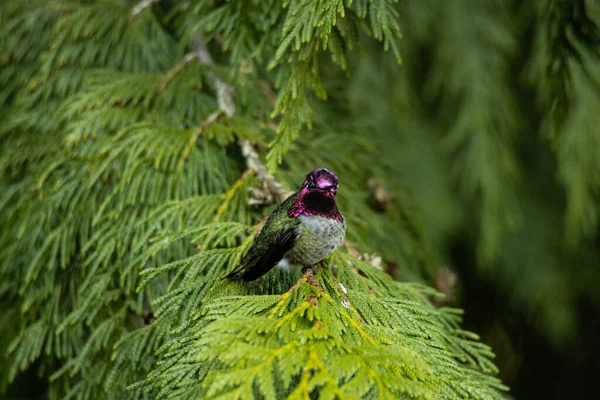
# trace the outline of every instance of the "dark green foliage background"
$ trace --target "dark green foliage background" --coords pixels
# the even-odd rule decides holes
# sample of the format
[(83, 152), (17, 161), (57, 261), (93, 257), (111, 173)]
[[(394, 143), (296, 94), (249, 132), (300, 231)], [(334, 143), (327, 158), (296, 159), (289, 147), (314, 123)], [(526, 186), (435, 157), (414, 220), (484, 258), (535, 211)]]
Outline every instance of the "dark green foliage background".
[[(132, 16), (136, 1), (114, 0), (10, 0), (0, 3), (0, 349), (0, 391), (13, 398), (43, 393), (50, 398), (121, 398), (125, 396), (217, 396), (253, 391), (270, 397), (270, 390), (321, 389), (332, 396), (342, 393), (327, 371), (338, 371), (349, 383), (343, 393), (384, 396), (383, 387), (405, 397), (503, 398), (491, 350), (459, 326), (458, 310), (432, 307), (430, 285), (446, 292), (447, 267), (458, 275), (444, 304), (467, 309), (466, 326), (482, 334), (498, 355), (499, 376), (518, 398), (559, 398), (586, 391), (585, 371), (594, 370), (592, 355), (599, 341), (590, 336), (600, 319), (600, 277), (598, 239), (600, 167), (600, 4), (596, 1), (409, 0), (301, 1), (160, 1)], [(349, 221), (348, 241), (361, 252), (381, 255), (385, 270), (403, 283), (390, 281), (379, 269), (340, 250), (328, 263), (336, 263), (353, 305), (366, 316), (369, 340), (356, 327), (357, 316), (341, 307), (335, 278), (324, 272), (319, 279), (328, 290), (316, 312), (306, 305), (312, 291), (303, 285), (292, 297), (280, 296), (296, 279), (278, 275), (252, 288), (213, 286), (234, 265), (250, 243), (254, 224), (273, 207), (248, 206), (251, 187), (261, 186), (255, 175), (247, 175), (237, 139), (250, 140), (276, 178), (293, 191), (309, 169), (322, 165), (336, 171), (342, 184), (338, 203)], [(245, 326), (261, 327), (246, 333), (251, 346), (279, 354), (275, 338), (300, 336), (328, 360), (341, 359), (356, 369), (304, 359), (311, 377), (306, 386), (289, 362), (290, 382), (271, 382), (261, 375), (238, 387), (235, 368), (257, 361), (236, 339)], [(198, 126), (221, 107), (215, 76), (233, 86), (236, 112), (197, 132)], [(372, 208), (369, 179), (379, 178), (396, 200), (384, 214)], [(201, 34), (216, 64), (207, 66), (195, 60), (181, 64)], [(271, 327), (279, 317), (302, 329), (302, 335)], [(381, 362), (392, 355), (404, 371)], [(216, 352), (212, 337), (228, 337)], [(335, 341), (339, 332), (346, 333), (344, 347)], [(378, 376), (411, 378), (375, 382)]]

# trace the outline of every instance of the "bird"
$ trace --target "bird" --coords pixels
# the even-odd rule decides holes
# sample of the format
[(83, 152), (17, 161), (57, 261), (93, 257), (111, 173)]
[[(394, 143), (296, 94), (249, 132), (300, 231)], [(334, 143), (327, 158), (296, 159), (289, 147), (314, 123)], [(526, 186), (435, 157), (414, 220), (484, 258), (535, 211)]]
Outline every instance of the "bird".
[(332, 254), (334, 250), (342, 244), (346, 231), (346, 220), (337, 207), (336, 196), (340, 184), (336, 174), (325, 168), (317, 168), (308, 173), (299, 191), (291, 195), (271, 213), (249, 250), (238, 265), (226, 278), (237, 279), (249, 282), (260, 278), (276, 266), (288, 270), (298, 266), (306, 276), (308, 270), (314, 271), (315, 265)]

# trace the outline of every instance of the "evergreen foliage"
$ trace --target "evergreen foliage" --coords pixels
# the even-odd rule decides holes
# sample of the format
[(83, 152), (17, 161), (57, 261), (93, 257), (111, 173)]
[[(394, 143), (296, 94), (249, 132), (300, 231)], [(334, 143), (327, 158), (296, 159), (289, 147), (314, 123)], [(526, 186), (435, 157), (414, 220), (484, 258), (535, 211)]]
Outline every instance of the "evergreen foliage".
[[(360, 30), (378, 40), (398, 57), (399, 24), (393, 3), (383, 1), (355, 2), (225, 2), (198, 1), (142, 8), (116, 1), (29, 1), (2, 3), (2, 173), (1, 294), (4, 315), (1, 334), (5, 368), (2, 373), (3, 390), (21, 372), (38, 360), (41, 374), (49, 379), (49, 398), (198, 397), (304, 397), (320, 393), (321, 398), (394, 397), (437, 398), (441, 396), (498, 399), (505, 388), (492, 374), (497, 372), (490, 349), (459, 328), (456, 310), (436, 310), (427, 298), (435, 293), (420, 285), (396, 283), (375, 267), (339, 252), (317, 276), (325, 291), (316, 291), (306, 283), (293, 287), (294, 277), (279, 272), (253, 286), (219, 280), (240, 260), (254, 238), (252, 222), (265, 210), (248, 207), (250, 188), (261, 184), (252, 170), (247, 170), (234, 140), (245, 139), (257, 146), (271, 146), (266, 158), (268, 167), (292, 189), (307, 169), (323, 164), (339, 172), (346, 188), (339, 200), (352, 227), (348, 238), (363, 249), (379, 243), (378, 250), (412, 265), (426, 264), (427, 252), (416, 221), (400, 207), (383, 216), (368, 208), (363, 179), (385, 172), (331, 154), (355, 154), (368, 165), (374, 145), (350, 130), (344, 138), (324, 123), (315, 124), (314, 134), (299, 135), (313, 120), (308, 90), (325, 99), (321, 75), (330, 67), (323, 50), (341, 70), (348, 70), (347, 51), (360, 47)], [(183, 55), (200, 39), (220, 44), (211, 48), (222, 62), (214, 65)], [(235, 92), (235, 114), (226, 112), (220, 85), (225, 79)], [(399, 251), (389, 231), (408, 239)], [(279, 93), (274, 104), (265, 88), (272, 84)], [(295, 141), (300, 148), (283, 158)], [(279, 171), (276, 167), (284, 159), (287, 167)], [(338, 278), (328, 271), (335, 264)], [(269, 120), (280, 115), (275, 128)]]
[[(590, 241), (597, 235), (598, 145), (598, 5), (590, 1), (529, 3), (518, 7), (516, 2), (349, 0), (238, 0), (224, 1), (27, 0), (0, 2), (0, 308), (0, 350), (5, 368), (0, 369), (0, 391), (6, 391), (19, 373), (33, 367), (48, 383), (48, 398), (325, 398), (505, 398), (507, 388), (498, 380), (491, 349), (461, 327), (461, 310), (431, 304), (437, 292), (425, 285), (448, 258), (447, 243), (460, 230), (476, 250), (481, 271), (512, 292), (516, 304), (535, 314), (541, 327), (551, 338), (561, 338), (572, 324), (570, 308), (576, 300), (571, 285), (589, 294), (600, 280), (594, 266), (598, 256)], [(279, 193), (270, 193), (265, 177), (245, 152), (244, 144), (258, 151), (276, 180), (294, 191), (306, 172), (317, 166), (330, 168), (340, 177), (339, 206), (348, 220), (348, 248), (340, 249), (319, 268), (316, 278), (323, 292), (305, 282), (295, 285), (298, 276), (276, 270), (251, 285), (222, 280), (246, 252)], [(393, 200), (376, 210), (368, 183), (380, 180)], [(393, 274), (413, 283), (395, 281), (365, 254), (355, 254), (353, 247), (394, 262)], [(522, 58), (519, 37), (531, 23), (536, 28), (531, 57)], [(545, 201), (557, 194), (554, 171), (565, 190), (565, 206)], [(522, 92), (536, 93), (536, 104), (520, 104), (517, 99)], [(535, 160), (524, 160), (523, 153), (530, 148), (545, 148)], [(548, 292), (531, 293), (541, 280)]]

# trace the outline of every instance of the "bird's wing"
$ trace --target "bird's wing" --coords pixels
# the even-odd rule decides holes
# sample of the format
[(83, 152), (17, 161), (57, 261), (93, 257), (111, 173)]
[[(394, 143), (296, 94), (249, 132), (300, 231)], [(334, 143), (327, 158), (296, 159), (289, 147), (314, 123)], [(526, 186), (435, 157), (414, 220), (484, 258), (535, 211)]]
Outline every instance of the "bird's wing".
[(245, 281), (253, 281), (263, 276), (275, 266), (295, 244), (298, 236), (298, 228), (300, 221), (296, 218), (287, 216), (287, 212), (295, 199), (296, 195), (292, 195), (272, 212), (250, 249), (239, 265), (226, 277), (229, 278), (241, 277)]

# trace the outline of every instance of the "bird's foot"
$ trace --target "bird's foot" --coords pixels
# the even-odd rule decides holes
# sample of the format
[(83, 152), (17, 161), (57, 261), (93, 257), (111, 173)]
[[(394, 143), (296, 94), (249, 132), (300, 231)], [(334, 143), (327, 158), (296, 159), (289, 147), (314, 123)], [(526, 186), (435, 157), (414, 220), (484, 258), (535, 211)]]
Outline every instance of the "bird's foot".
[(303, 278), (306, 278), (308, 283), (317, 288), (320, 292), (324, 291), (320, 284), (318, 282), (315, 277), (316, 273), (316, 266), (312, 265), (314, 266), (309, 266), (302, 269), (303, 274)]
[(320, 292), (324, 292), (324, 290), (318, 282), (315, 277), (316, 271), (316, 265), (311, 265), (313, 266), (309, 266), (302, 268), (303, 276), (291, 287), (289, 291), (292, 292), (301, 284), (306, 280), (309, 284), (317, 288)]

